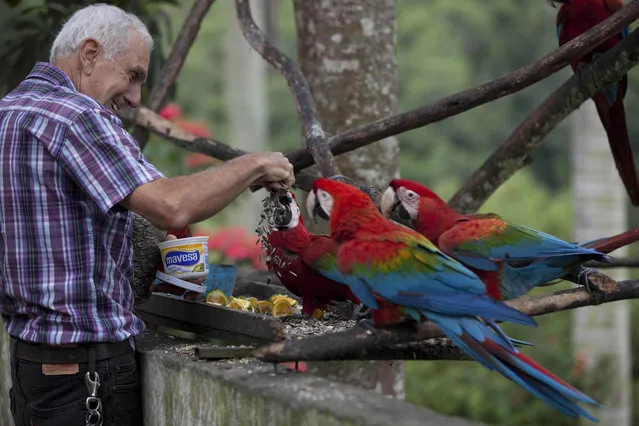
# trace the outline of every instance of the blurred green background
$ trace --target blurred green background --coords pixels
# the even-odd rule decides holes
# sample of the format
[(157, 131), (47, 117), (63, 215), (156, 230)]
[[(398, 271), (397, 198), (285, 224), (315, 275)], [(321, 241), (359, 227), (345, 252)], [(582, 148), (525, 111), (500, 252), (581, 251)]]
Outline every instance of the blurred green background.
[[(404, 111), (433, 101), (440, 97), (471, 87), (531, 62), (557, 47), (554, 11), (543, 0), (455, 0), (397, 0), (399, 88), (399, 110)], [(447, 200), (459, 186), (544, 98), (571, 74), (567, 68), (551, 77), (521, 92), (435, 124), (399, 136), (401, 151), (401, 175), (427, 184)], [(441, 362), (408, 362), (406, 377), (407, 400), (446, 413), (499, 425), (571, 425), (576, 423), (540, 402), (518, 386), (475, 363)], [(564, 122), (553, 130), (533, 157), (533, 164), (520, 171), (494, 194), (481, 210), (499, 212), (504, 218), (571, 240), (573, 225), (572, 199), (570, 185), (569, 126)], [(174, 100), (181, 108), (183, 117), (205, 127), (214, 138), (228, 143), (224, 64), (225, 58), (224, 37), (229, 25), (236, 25), (224, 8), (232, 7), (232, 2), (217, 1), (209, 13), (178, 80)], [(570, 312), (538, 317), (539, 329), (505, 326), (506, 333), (516, 331), (517, 338), (533, 342), (537, 345), (524, 351), (543, 365), (595, 398), (605, 392), (605, 364), (586, 376), (573, 360), (570, 341)], [(50, 14), (34, 15), (32, 26), (14, 18), (22, 6), (46, 7), (43, 1), (0, 2), (0, 18), (4, 33), (0, 35), (0, 46), (4, 46), (3, 60), (28, 61), (46, 41), (43, 35), (58, 22)], [(286, 151), (300, 147), (299, 126), (293, 101), (283, 77), (269, 69), (267, 85), (269, 104), (269, 149)], [(160, 43), (154, 57), (159, 65), (169, 48), (192, 2), (138, 1), (122, 3), (134, 4), (152, 25)], [(150, 160), (168, 176), (193, 172), (194, 168), (186, 164), (189, 153), (153, 136), (144, 152)], [(294, 59), (297, 55), (292, 3), (281, 1), (278, 40), (282, 49)], [(639, 110), (639, 83), (637, 71), (632, 71), (626, 102), (629, 118)], [(6, 65), (0, 73), (0, 87), (20, 80), (29, 69)], [(636, 356), (633, 362), (635, 420), (639, 418), (639, 360)], [(233, 225), (233, 209), (227, 209), (206, 224), (210, 227)], [(11, 41), (30, 35), (32, 44), (12, 48)], [(633, 327), (633, 354), (639, 353), (639, 329)], [(639, 121), (629, 119), (631, 139), (639, 134)], [(639, 226), (639, 215), (629, 209), (629, 226)], [(60, 5), (70, 8), (82, 2), (59, 1)], [(637, 304), (633, 302), (632, 317), (639, 319)], [(536, 289), (532, 295), (559, 288)]]

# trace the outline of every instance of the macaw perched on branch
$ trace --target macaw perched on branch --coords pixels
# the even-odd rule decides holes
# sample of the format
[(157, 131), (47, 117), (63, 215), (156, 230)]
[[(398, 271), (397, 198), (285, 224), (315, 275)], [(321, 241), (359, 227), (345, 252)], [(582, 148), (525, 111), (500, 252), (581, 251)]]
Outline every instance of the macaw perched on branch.
[(534, 287), (562, 277), (573, 269), (590, 260), (608, 262), (607, 255), (596, 250), (565, 241), (548, 234), (504, 221), (495, 213), (462, 215), (453, 210), (446, 202), (430, 189), (418, 183), (404, 179), (395, 179), (390, 182), (382, 197), (382, 213), (386, 216), (393, 210), (401, 217), (409, 220), (415, 230), (423, 235), (445, 253), (468, 267), (484, 281), (488, 294), (499, 300), (516, 298), (528, 292)]
[(270, 231), (262, 236), (263, 244), (269, 251), (266, 263), (269, 270), (275, 274), (286, 288), (294, 294), (302, 298), (302, 312), (311, 315), (317, 319), (321, 318), (326, 307), (333, 301), (342, 301), (349, 300), (358, 306), (361, 302), (354, 296), (348, 286), (328, 279), (314, 270), (308, 265), (320, 262), (328, 263), (335, 262), (336, 247), (330, 236), (312, 234), (305, 228), (299, 207), (293, 194), (287, 192), (279, 196), (278, 204), (274, 207), (272, 217), (269, 218)]
[[(593, 98), (599, 116), (607, 134), (609, 143), (616, 166), (633, 205), (639, 207), (639, 182), (628, 134), (623, 100), (627, 89), (627, 74), (621, 80), (613, 83), (599, 91)], [(557, 34), (560, 46), (570, 41), (605, 20), (615, 12), (623, 7), (623, 0), (547, 0), (554, 8), (556, 3), (562, 3), (557, 15)], [(573, 61), (571, 65), (575, 72), (580, 64), (592, 61), (594, 55), (607, 51), (628, 35), (628, 26), (622, 32), (613, 36), (599, 45), (592, 51), (584, 56)]]
[(308, 214), (329, 218), (330, 235), (337, 245), (337, 271), (349, 279), (347, 283), (356, 296), (372, 309), (378, 309), (378, 300), (399, 307), (403, 313), (418, 321), (424, 318), (435, 322), (450, 339), (470, 356), (489, 369), (495, 370), (523, 387), (561, 412), (573, 418), (582, 416), (597, 421), (573, 400), (598, 405), (594, 400), (557, 377), (517, 350), (510, 340), (494, 321), (501, 320), (527, 325), (535, 325), (535, 321), (530, 317), (489, 296), (482, 281), (473, 272), (439, 250), (424, 236), (411, 229), (390, 221), (383, 217), (369, 197), (358, 189), (343, 183), (324, 178), (316, 179), (307, 200)]

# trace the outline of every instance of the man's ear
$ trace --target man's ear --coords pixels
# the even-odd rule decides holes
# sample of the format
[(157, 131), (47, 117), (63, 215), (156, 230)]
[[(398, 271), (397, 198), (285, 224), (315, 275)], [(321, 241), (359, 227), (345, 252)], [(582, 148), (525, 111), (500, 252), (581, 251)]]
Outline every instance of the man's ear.
[(100, 43), (96, 39), (92, 38), (85, 38), (80, 44), (78, 48), (79, 53), (80, 57), (80, 61), (82, 66), (82, 71), (90, 76), (96, 64), (99, 55), (102, 48)]

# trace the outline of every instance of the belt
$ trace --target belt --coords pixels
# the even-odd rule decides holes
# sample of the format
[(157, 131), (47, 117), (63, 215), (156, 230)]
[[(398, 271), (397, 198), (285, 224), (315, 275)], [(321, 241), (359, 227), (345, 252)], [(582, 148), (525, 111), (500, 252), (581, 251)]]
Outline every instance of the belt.
[(16, 358), (38, 363), (64, 364), (89, 363), (89, 347), (95, 348), (96, 361), (107, 359), (134, 352), (129, 340), (113, 343), (108, 342), (98, 343), (84, 343), (73, 346), (58, 347), (27, 342), (12, 337), (12, 341)]

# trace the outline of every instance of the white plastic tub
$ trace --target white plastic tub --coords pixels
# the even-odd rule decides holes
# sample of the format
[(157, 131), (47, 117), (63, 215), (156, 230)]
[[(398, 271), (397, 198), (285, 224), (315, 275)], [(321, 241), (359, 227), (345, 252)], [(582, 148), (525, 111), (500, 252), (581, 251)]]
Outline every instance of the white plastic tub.
[(194, 237), (165, 241), (158, 244), (160, 251), (165, 273), (176, 278), (185, 279), (206, 277), (209, 272), (208, 249), (208, 236), (202, 237)]

